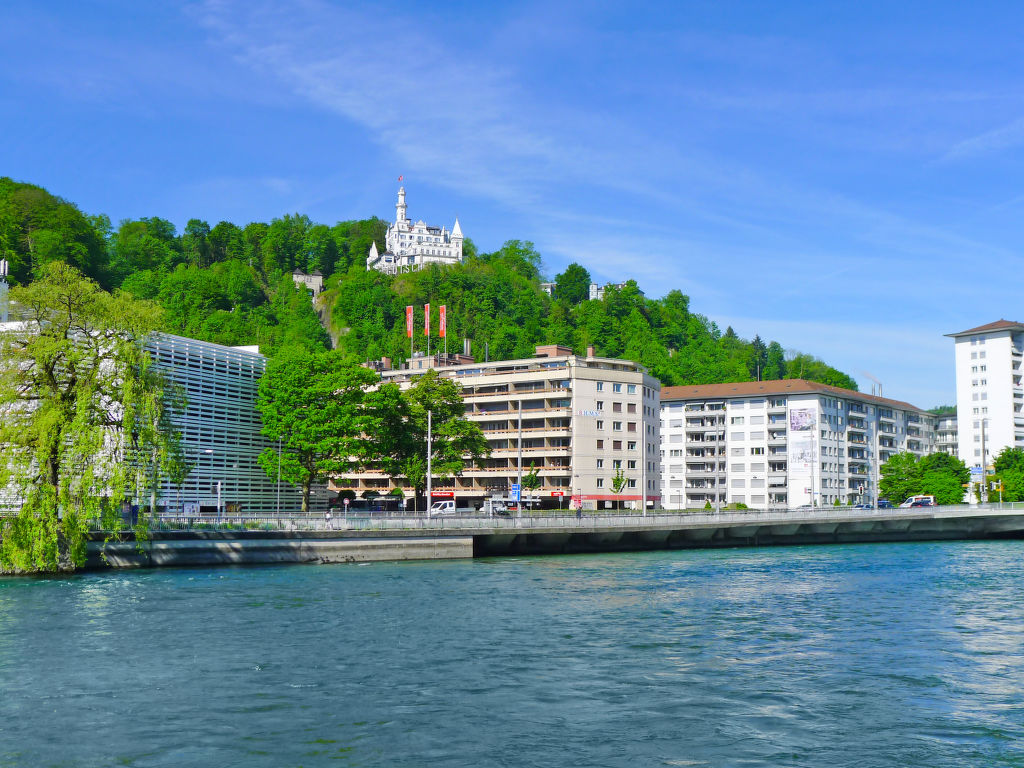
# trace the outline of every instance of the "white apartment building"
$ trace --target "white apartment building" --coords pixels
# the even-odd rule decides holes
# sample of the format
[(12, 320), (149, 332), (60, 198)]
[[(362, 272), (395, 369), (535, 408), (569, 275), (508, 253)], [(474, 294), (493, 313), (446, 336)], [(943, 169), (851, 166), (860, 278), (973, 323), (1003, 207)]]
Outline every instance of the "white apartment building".
[(414, 223), (408, 218), (404, 187), (400, 187), (398, 194), (395, 222), (389, 226), (386, 237), (386, 251), (380, 254), (374, 241), (371, 245), (365, 267), (394, 275), (401, 271), (418, 269), (430, 263), (449, 264), (461, 263), (463, 255), (463, 235), (457, 216), (452, 230), (430, 226), (421, 220)]
[(789, 380), (667, 387), (661, 391), (661, 497), (665, 508), (680, 509), (742, 502), (750, 507), (789, 507), (874, 502), (877, 496), (878, 467), (896, 452), (908, 451), (921, 455), (934, 451), (934, 416), (910, 404), (796, 378)]
[(954, 339), (958, 422), (958, 456), (970, 467), (990, 466), (1000, 451), (1007, 447), (1024, 447), (1024, 385), (1022, 381), (1024, 353), (1024, 323), (1001, 320), (946, 336)]
[(936, 437), (935, 444), (936, 451), (945, 453), (954, 456), (959, 456), (958, 433), (958, 421), (956, 413), (951, 415), (942, 415), (935, 418), (936, 423), (935, 430)]
[[(523, 493), (540, 497), (542, 506), (568, 508), (572, 498), (585, 509), (607, 508), (619, 504), (626, 508), (640, 509), (645, 495), (649, 509), (657, 505), (660, 493), (658, 458), (659, 434), (658, 408), (660, 383), (638, 364), (624, 360), (595, 357), (590, 349), (586, 357), (574, 355), (570, 348), (550, 345), (537, 347), (536, 357), (483, 363), (471, 362), (464, 356), (414, 357), (403, 369), (381, 371), (382, 380), (406, 387), (425, 371), (434, 367), (440, 375), (455, 379), (460, 387), (467, 417), (480, 426), (493, 451), (482, 467), (467, 468), (458, 478), (433, 481), (436, 494), (454, 494), (460, 506), (477, 503), (490, 496), (506, 496), (519, 477), (520, 438), (523, 476), (534, 467), (541, 481), (541, 488)], [(358, 495), (372, 489), (382, 494), (394, 487), (388, 477), (375, 472), (363, 472), (346, 478)], [(627, 483), (620, 493), (613, 493), (613, 480), (620, 469)]]

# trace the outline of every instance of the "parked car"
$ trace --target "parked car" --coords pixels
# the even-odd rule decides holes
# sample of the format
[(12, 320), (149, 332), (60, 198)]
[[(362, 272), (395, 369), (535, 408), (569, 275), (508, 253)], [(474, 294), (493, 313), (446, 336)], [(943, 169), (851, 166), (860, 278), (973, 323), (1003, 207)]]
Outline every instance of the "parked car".
[(882, 509), (892, 509), (893, 507), (892, 503), (888, 499), (884, 498), (879, 498), (877, 502), (877, 508)]
[(857, 504), (853, 506), (853, 509), (873, 509), (872, 505), (868, 504), (864, 503), (866, 504)]
[(437, 501), (432, 504), (428, 511), (428, 517), (455, 515), (457, 511), (455, 500), (447, 500)]
[(915, 500), (908, 506), (913, 507), (931, 507), (936, 505), (933, 502), (926, 500)]
[(500, 516), (509, 516), (509, 511), (507, 505), (502, 499), (485, 499), (478, 510), (485, 514), (492, 514)]

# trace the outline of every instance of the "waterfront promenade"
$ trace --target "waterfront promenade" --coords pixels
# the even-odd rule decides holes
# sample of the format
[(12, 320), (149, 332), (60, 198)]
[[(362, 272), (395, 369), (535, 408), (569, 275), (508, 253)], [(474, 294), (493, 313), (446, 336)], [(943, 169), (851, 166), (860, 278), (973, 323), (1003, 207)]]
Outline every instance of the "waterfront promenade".
[(232, 518), (219, 521), (164, 521), (145, 543), (128, 540), (104, 542), (105, 535), (97, 533), (89, 546), (89, 566), (94, 568), (287, 562), (361, 562), (383, 560), (448, 559), (510, 554), (564, 554), (590, 552), (964, 539), (1024, 538), (1024, 503), (901, 509), (853, 509), (849, 507), (770, 511), (740, 510), (716, 512), (529, 516), (504, 518), (473, 515), (443, 517), (368, 515), (333, 518)]

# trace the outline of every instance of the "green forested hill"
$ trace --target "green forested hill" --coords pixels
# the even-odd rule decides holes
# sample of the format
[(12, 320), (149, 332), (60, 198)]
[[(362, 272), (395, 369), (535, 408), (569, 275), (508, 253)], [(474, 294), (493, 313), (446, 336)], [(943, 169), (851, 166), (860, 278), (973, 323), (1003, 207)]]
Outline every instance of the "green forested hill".
[[(592, 343), (600, 355), (625, 357), (645, 364), (666, 385), (740, 380), (802, 377), (856, 389), (853, 379), (808, 354), (785, 354), (779, 342), (746, 341), (691, 310), (689, 298), (676, 290), (659, 299), (645, 298), (631, 281), (621, 291), (610, 287), (602, 301), (585, 300), (590, 277), (583, 266), (573, 265), (557, 277), (554, 298), (540, 290), (542, 259), (530, 243), (511, 240), (495, 253), (479, 253), (467, 239), (463, 266), (435, 267), (394, 277), (364, 270), (365, 256), (373, 239), (382, 250), (387, 223), (375, 218), (326, 226), (299, 214), (240, 226), (224, 221), (212, 227), (202, 220), (191, 219), (180, 234), (170, 222), (159, 218), (127, 220), (114, 227), (106, 216), (86, 216), (76, 206), (37, 187), (0, 177), (0, 253), (10, 261), (12, 281), (24, 284), (48, 261), (67, 260), (108, 289), (119, 288), (156, 301), (166, 310), (166, 331), (225, 344), (259, 344), (267, 354), (295, 345), (322, 347), (331, 343), (304, 291), (292, 285), (291, 270), (320, 271), (330, 278), (321, 305), (327, 310), (340, 352), (361, 359), (407, 356), (404, 306), (416, 305), (417, 331), (422, 332), (422, 304), (448, 306), (449, 350), (460, 351), (463, 337), (472, 339), (474, 354), (481, 359), (486, 345), (492, 360), (531, 355), (537, 343), (561, 343), (581, 353)], [(417, 333), (417, 349), (423, 349), (424, 339)]]

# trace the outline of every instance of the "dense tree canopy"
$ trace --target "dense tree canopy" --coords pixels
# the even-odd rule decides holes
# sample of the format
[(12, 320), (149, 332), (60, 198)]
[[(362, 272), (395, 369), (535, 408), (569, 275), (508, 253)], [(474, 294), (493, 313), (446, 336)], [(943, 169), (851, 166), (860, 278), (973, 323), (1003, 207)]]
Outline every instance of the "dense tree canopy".
[[(464, 264), (393, 276), (365, 270), (365, 258), (372, 241), (383, 251), (387, 223), (377, 218), (323, 225), (297, 213), (241, 226), (223, 220), (212, 226), (200, 217), (189, 219), (180, 234), (171, 222), (155, 216), (119, 222), (115, 228), (105, 216), (86, 216), (73, 205), (39, 188), (0, 178), (0, 254), (11, 261), (14, 283), (26, 283), (52, 260), (72, 264), (106, 288), (122, 287), (134, 296), (152, 300), (164, 308), (164, 331), (231, 345), (258, 344), (268, 355), (294, 346), (325, 350), (332, 343), (322, 324), (328, 325), (343, 355), (367, 360), (387, 356), (400, 360), (408, 354), (403, 308), (408, 304), (448, 305), (449, 349), (460, 349), (463, 339), (471, 338), (477, 358), (501, 359), (530, 356), (538, 343), (559, 343), (582, 353), (592, 343), (599, 355), (625, 357), (645, 364), (665, 385), (800, 377), (854, 389), (852, 378), (808, 354), (786, 351), (777, 341), (745, 340), (691, 309), (689, 298), (675, 289), (659, 299), (647, 299), (632, 280), (619, 289), (609, 285), (602, 300), (588, 300), (589, 271), (574, 262), (556, 277), (552, 298), (540, 290), (543, 262), (532, 242), (511, 239), (493, 253), (480, 253), (470, 239), (464, 240)], [(288, 275), (296, 269), (321, 272), (328, 280), (328, 289), (316, 309), (303, 289), (295, 287)]]
[(970, 473), (966, 466), (959, 458), (943, 453), (935, 453), (919, 458), (914, 453), (902, 452), (894, 455), (880, 467), (880, 490), (882, 496), (897, 505), (913, 495), (934, 495), (937, 505), (962, 503), (964, 496), (964, 485), (969, 481)]

